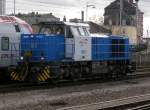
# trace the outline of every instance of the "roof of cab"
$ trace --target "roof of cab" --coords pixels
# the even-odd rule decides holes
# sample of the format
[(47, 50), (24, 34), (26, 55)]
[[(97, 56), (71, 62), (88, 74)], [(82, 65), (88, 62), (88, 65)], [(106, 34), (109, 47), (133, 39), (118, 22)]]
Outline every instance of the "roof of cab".
[(91, 34), (91, 37), (96, 37), (107, 38), (111, 36), (99, 34)]
[(78, 23), (70, 22), (56, 21), (53, 21), (49, 22), (41, 22), (38, 24), (45, 25), (52, 25), (52, 24), (56, 25), (54, 24), (58, 25), (62, 25), (75, 26), (81, 26), (88, 27), (90, 26), (86, 23)]

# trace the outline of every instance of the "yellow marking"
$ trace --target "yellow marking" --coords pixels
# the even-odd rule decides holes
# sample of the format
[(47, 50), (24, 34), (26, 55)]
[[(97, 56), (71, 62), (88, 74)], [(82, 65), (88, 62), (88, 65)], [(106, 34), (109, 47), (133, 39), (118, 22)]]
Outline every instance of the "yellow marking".
[(14, 73), (14, 70), (11, 74), (12, 77), (15, 72)]
[(37, 78), (40, 82), (41, 80), (39, 76), (38, 74)]
[(17, 79), (19, 82), (20, 80), (20, 74), (18, 72)]
[(46, 70), (44, 70), (44, 72), (47, 78), (51, 78), (50, 77)]
[(44, 69), (48, 72), (46, 73), (50, 73), (49, 69)]
[(18, 80), (19, 73), (17, 73), (15, 77), (15, 80)]
[(42, 74), (44, 77), (46, 81), (48, 78), (46, 74), (45, 73)]
[(16, 72), (13, 72), (15, 73), (11, 76), (14, 78), (16, 74)]
[(41, 79), (42, 78), (38, 77), (38, 80), (41, 81)]
[(49, 74), (44, 70), (44, 72), (47, 78), (50, 78)]
[(14, 80), (15, 73), (14, 71), (11, 77), (12, 80)]
[(17, 74), (16, 71), (13, 76), (14, 81)]
[(46, 78), (44, 74), (42, 73), (41, 72), (41, 76), (45, 81)]
[(41, 81), (45, 81), (45, 80), (40, 74), (39, 76), (41, 79)]

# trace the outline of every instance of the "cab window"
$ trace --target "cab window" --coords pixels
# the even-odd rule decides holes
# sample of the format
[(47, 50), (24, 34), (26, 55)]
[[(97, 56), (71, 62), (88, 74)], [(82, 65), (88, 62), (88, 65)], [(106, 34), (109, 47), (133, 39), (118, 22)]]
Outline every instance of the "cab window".
[(66, 37), (69, 38), (73, 38), (73, 35), (69, 26), (68, 28), (67, 26), (66, 31)]
[(80, 33), (78, 27), (71, 27), (71, 31), (72, 31), (74, 36), (80, 36)]
[(82, 27), (79, 27), (79, 31), (81, 36), (85, 36), (85, 33)]
[(89, 32), (86, 27), (83, 27), (83, 29), (85, 33), (86, 36), (89, 36)]
[(48, 26), (43, 26), (40, 31), (40, 33), (41, 33), (48, 35), (52, 35), (50, 34), (57, 35), (64, 35), (64, 30), (63, 26), (55, 25), (50, 25)]
[(1, 40), (1, 49), (2, 51), (6, 51), (9, 50), (9, 38), (7, 37), (2, 37)]

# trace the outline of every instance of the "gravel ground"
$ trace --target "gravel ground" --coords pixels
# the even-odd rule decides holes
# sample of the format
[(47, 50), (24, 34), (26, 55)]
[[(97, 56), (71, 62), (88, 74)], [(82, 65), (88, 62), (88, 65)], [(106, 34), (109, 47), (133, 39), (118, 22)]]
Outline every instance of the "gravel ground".
[(68, 106), (70, 106), (86, 104), (111, 100), (121, 98), (150, 93), (150, 82), (149, 78), (142, 78), (144, 79), (139, 79), (137, 82), (136, 80), (131, 82), (129, 81), (117, 82), (101, 84), (92, 84), (77, 86), (60, 88), (56, 88), (43, 90), (37, 90), (29, 91), (14, 93), (6, 93), (0, 94), (0, 110), (53, 110)]

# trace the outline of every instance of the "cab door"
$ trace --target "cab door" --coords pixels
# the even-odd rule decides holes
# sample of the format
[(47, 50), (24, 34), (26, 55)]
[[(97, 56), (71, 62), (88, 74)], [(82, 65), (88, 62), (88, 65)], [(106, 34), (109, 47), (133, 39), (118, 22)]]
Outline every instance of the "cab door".
[(68, 59), (73, 59), (74, 55), (74, 54), (75, 48), (74, 50), (75, 45), (74, 40), (74, 36), (73, 35), (70, 27), (68, 27), (66, 28), (66, 32), (65, 45), (65, 58)]
[(91, 56), (92, 50), (91, 52), (92, 45), (91, 47), (92, 39), (87, 32), (86, 28), (81, 26), (80, 25), (77, 29), (79, 34), (78, 36), (75, 36), (75, 49), (74, 60), (77, 61), (90, 61), (91, 60)]

